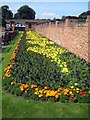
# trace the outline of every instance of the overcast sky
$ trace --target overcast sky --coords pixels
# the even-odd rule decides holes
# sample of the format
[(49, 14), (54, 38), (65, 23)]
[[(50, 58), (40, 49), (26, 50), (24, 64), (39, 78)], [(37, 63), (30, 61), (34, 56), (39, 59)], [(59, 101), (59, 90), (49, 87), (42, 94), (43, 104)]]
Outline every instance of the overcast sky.
[(14, 14), (15, 13), (16, 13), (18, 8), (19, 8), (24, 5), (28, 5), (30, 7), (35, 10), (36, 14), (36, 19), (39, 18), (39, 19), (42, 18), (47, 18), (45, 19), (50, 18), (50, 19), (57, 18), (61, 18), (61, 16), (66, 15), (64, 16), (71, 15), (78, 16), (79, 14), (83, 12), (88, 10), (88, 1), (86, 0), (81, 0), (84, 2), (79, 2), (80, 1), (78, 0), (78, 2), (62, 2), (60, 1), (61, 2), (56, 2), (52, 0), (52, 2), (51, 2), (48, 0), (50, 2), (44, 2), (44, 0), (41, 1), (43, 2), (39, 2), (40, 0), (37, 2), (35, 2), (35, 0), (32, 1), (34, 2), (28, 2), (31, 1), (33, 0), (26, 0), (27, 2), (25, 2), (21, 0), (20, 1), (22, 2), (17, 2), (17, 0), (14, 1), (16, 2), (10, 2), (10, 0), (7, 0), (7, 2), (4, 0), (4, 1), (2, 0), (1, 6), (2, 5), (8, 5)]

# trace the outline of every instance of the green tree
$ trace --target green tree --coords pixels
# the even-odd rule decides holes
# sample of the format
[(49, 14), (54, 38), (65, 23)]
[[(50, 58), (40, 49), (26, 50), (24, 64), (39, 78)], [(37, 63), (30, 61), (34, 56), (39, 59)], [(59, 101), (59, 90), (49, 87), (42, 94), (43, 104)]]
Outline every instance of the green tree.
[(3, 6), (1, 6), (2, 16), (2, 26), (5, 26), (6, 24), (5, 20), (6, 22), (6, 19), (12, 19), (13, 18), (13, 14), (11, 10), (9, 10), (9, 6), (5, 5)]
[(79, 18), (82, 19), (86, 19), (88, 14), (89, 16), (90, 14), (90, 10), (85, 12), (84, 12), (79, 15)]
[(16, 14), (14, 16), (15, 19), (35, 19), (35, 14), (36, 14), (34, 10), (27, 5), (23, 5), (25, 6), (22, 6), (18, 9)]

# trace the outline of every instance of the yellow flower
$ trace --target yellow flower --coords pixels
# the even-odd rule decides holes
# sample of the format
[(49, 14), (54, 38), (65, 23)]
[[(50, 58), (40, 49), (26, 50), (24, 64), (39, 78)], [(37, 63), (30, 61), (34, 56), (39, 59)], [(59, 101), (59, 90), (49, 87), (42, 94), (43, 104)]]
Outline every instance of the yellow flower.
[(33, 93), (37, 95), (40, 93), (36, 91), (36, 92)]
[(62, 88), (58, 88), (58, 91), (62, 91), (63, 89)]
[(55, 98), (59, 98), (59, 95), (57, 94), (56, 93)]
[(55, 91), (52, 90), (51, 92), (50, 90), (50, 94), (51, 96), (55, 96), (56, 92), (55, 94)]
[(79, 93), (79, 90), (81, 89), (77, 88), (76, 89), (76, 93)]
[(35, 91), (38, 91), (38, 88), (35, 88)]
[(71, 86), (72, 90), (74, 87), (75, 86)]
[(79, 91), (79, 88), (76, 88), (76, 91)]
[(43, 88), (46, 90), (49, 88), (46, 86)]
[(68, 71), (69, 73), (68, 68), (64, 68), (60, 71), (63, 73), (68, 73)]
[(71, 94), (72, 94), (72, 91), (68, 92)]
[(41, 97), (44, 96), (42, 95), (44, 94), (41, 94), (37, 96)]
[(75, 86), (79, 85), (77, 84), (79, 83), (75, 83)]
[(15, 85), (17, 83), (15, 82), (11, 82), (11, 85)]
[(31, 88), (36, 88), (37, 86), (33, 84), (32, 83)]
[(43, 91), (41, 90), (39, 90), (39, 93), (43, 93)]
[(67, 95), (69, 91), (68, 89), (64, 89), (64, 94)]
[(24, 91), (24, 90), (23, 86), (20, 86), (20, 90), (23, 91)]

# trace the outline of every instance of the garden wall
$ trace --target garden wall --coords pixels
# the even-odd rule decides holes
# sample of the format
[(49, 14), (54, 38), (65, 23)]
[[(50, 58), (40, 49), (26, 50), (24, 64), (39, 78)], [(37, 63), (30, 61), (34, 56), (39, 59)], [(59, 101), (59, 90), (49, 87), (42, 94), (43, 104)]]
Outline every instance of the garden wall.
[(85, 59), (88, 62), (90, 62), (89, 51), (89, 47), (90, 43), (88, 34), (89, 30), (88, 31), (89, 27), (89, 22), (90, 24), (89, 20), (90, 16), (87, 16), (87, 20), (84, 22), (78, 22), (77, 19), (70, 19), (68, 18), (64, 21), (66, 22), (61, 21), (51, 22), (49, 23), (36, 25), (35, 30), (35, 31), (44, 36), (48, 38), (64, 48), (75, 54), (81, 58)]

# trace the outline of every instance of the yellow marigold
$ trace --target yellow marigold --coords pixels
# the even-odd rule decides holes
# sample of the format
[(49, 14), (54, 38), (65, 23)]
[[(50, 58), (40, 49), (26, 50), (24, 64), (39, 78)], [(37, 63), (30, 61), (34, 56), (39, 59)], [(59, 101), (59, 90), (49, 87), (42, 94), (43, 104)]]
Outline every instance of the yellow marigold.
[(38, 86), (33, 84), (32, 83), (31, 88), (36, 88)]
[(75, 86), (79, 85), (77, 84), (79, 83), (75, 83)]
[(34, 94), (39, 95), (39, 92), (37, 91), (35, 92), (34, 93)]
[(55, 94), (58, 94), (58, 91), (55, 91)]
[(74, 87), (75, 86), (71, 86), (72, 90)]
[(47, 93), (48, 90), (44, 90), (44, 93)]
[(58, 88), (59, 91), (62, 91), (64, 89), (62, 88)]
[(5, 68), (4, 71), (5, 73), (7, 70), (7, 68)]
[(55, 98), (59, 98), (59, 95), (57, 94), (56, 93)]
[(46, 95), (46, 97), (51, 96), (50, 91), (51, 90), (47, 90)]
[(71, 90), (69, 93), (72, 94), (73, 94)]
[(28, 84), (27, 83), (24, 87), (24, 88), (28, 88)]
[(76, 91), (79, 91), (81, 89), (77, 88), (76, 87)]
[(45, 90), (49, 88), (47, 87), (46, 85), (44, 88)]
[(42, 97), (43, 95), (44, 94), (39, 94), (38, 97)]
[(51, 90), (53, 91), (50, 91), (51, 96), (55, 96), (56, 92), (55, 94), (55, 91)]
[(10, 77), (11, 75), (11, 73), (7, 72), (4, 74), (6, 77)]
[(11, 82), (11, 85), (15, 85), (17, 83), (15, 82)]
[(35, 88), (35, 91), (38, 91), (38, 88)]
[(67, 95), (69, 91), (68, 89), (64, 89), (64, 94)]
[(63, 68), (61, 71), (61, 72), (66, 73), (68, 73), (68, 71), (69, 73), (68, 68)]
[(79, 93), (79, 90), (81, 89), (77, 88), (76, 89), (76, 93)]
[(20, 91), (24, 91), (24, 90), (23, 86), (20, 86)]
[(39, 93), (43, 93), (43, 91), (41, 90), (39, 90)]

